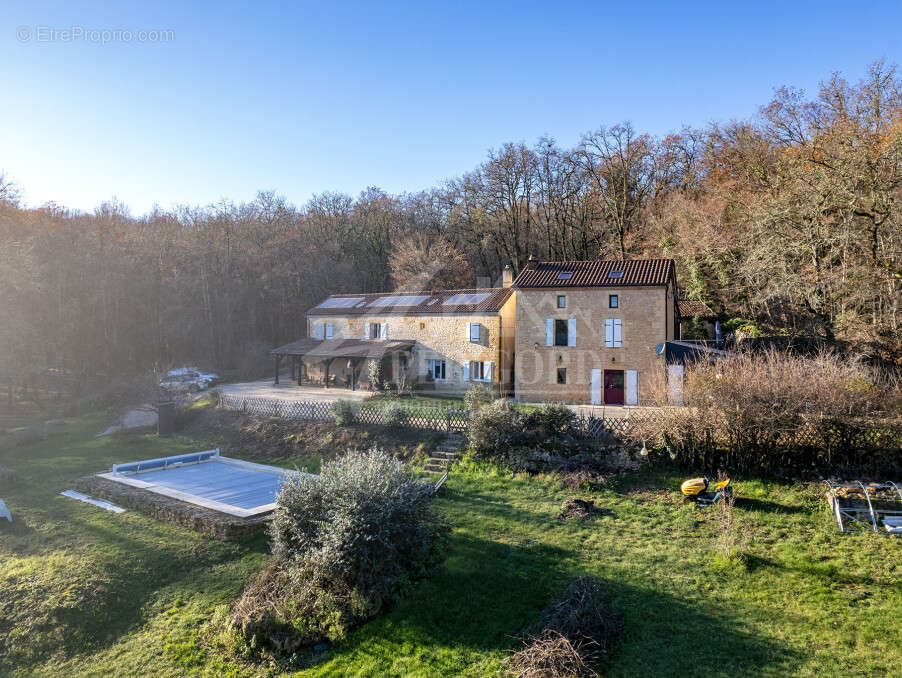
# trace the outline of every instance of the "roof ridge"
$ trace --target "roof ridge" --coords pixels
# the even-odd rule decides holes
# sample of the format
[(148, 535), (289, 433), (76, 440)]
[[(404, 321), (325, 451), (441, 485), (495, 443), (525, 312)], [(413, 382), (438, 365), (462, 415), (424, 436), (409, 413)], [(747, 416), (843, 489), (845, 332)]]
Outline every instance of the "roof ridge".
[(372, 292), (350, 293), (342, 293), (330, 294), (325, 298), (340, 297), (382, 296), (403, 296), (430, 295), (446, 293), (462, 293), (469, 292), (473, 293), (492, 292), (508, 288), (502, 287), (493, 287), (477, 288), (463, 288), (434, 290), (430, 291), (424, 290), (398, 291), (388, 292)]
[(532, 262), (535, 264), (576, 264), (587, 263), (606, 262), (617, 263), (653, 261), (675, 261), (670, 257), (641, 257), (643, 258), (615, 259), (603, 258), (579, 260), (539, 260)]

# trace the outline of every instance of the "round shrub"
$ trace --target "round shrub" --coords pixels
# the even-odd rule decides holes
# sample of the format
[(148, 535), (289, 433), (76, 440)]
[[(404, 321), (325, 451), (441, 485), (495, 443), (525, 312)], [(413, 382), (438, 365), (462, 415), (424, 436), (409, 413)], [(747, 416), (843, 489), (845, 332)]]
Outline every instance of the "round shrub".
[(476, 411), (485, 405), (491, 403), (494, 399), (491, 389), (486, 384), (473, 384), (466, 392), (463, 399), (465, 409), (472, 413)]
[(396, 459), (384, 451), (374, 449), (364, 453), (351, 453), (323, 465), (319, 476), (304, 475), (284, 483), (270, 527), (275, 558), (232, 608), (231, 628), (238, 629), (250, 647), (263, 648), (279, 654), (290, 653), (302, 645), (341, 640), (349, 630), (380, 612), (406, 581), (425, 576), (438, 561), (438, 541), (447, 528), (432, 507), (433, 485), (419, 481)]
[(503, 457), (510, 447), (521, 443), (520, 426), (521, 414), (506, 400), (500, 399), (471, 412), (467, 435), (470, 447), (479, 455), (485, 457)]
[(398, 428), (404, 426), (407, 422), (408, 413), (405, 407), (398, 403), (389, 403), (383, 407), (381, 411), (383, 424), (390, 428)]
[(527, 413), (523, 417), (522, 424), (525, 435), (540, 442), (549, 438), (574, 435), (574, 425), (576, 421), (576, 416), (574, 412), (563, 404), (545, 404)]
[(338, 426), (345, 427), (353, 425), (357, 421), (358, 411), (357, 404), (352, 401), (344, 400), (339, 400), (332, 403), (331, 408), (335, 418), (335, 422)]

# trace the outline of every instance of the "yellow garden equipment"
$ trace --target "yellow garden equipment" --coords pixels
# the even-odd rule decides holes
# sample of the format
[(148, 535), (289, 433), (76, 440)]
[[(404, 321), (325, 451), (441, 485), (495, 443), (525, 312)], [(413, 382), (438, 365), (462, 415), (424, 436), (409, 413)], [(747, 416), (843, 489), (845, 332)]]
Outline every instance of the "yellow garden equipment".
[(724, 501), (733, 496), (733, 491), (730, 478), (728, 477), (719, 480), (714, 483), (713, 490), (709, 488), (711, 481), (705, 477), (691, 479), (686, 481), (681, 485), (681, 489), (686, 501), (691, 501), (700, 506), (704, 506), (713, 504), (718, 501)]

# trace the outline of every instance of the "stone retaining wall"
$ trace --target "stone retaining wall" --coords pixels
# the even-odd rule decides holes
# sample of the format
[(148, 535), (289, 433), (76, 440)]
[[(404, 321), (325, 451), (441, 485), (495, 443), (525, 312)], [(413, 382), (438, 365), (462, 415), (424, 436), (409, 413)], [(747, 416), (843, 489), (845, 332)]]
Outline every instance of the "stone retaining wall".
[(168, 522), (176, 524), (222, 539), (241, 539), (254, 535), (262, 530), (268, 521), (270, 513), (247, 518), (233, 516), (144, 490), (93, 475), (80, 477), (76, 482), (76, 488), (84, 493), (103, 498), (120, 505)]

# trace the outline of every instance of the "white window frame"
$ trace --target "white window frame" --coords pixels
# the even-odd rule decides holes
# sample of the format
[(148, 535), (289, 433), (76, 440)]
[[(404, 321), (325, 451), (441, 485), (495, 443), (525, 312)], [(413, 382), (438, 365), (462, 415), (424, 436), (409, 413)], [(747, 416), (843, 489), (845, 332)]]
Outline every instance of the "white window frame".
[(368, 324), (367, 339), (377, 340), (384, 339), (382, 335), (382, 330), (385, 324), (386, 323), (382, 323), (374, 322)]
[(493, 381), (493, 363), (490, 361), (470, 361), (468, 373), (469, 373), (470, 380), (489, 383)]
[[(447, 367), (445, 359), (427, 359), (426, 363), (427, 365), (427, 373), (432, 381), (447, 381)], [(436, 368), (440, 366), (440, 376), (436, 376)]]

